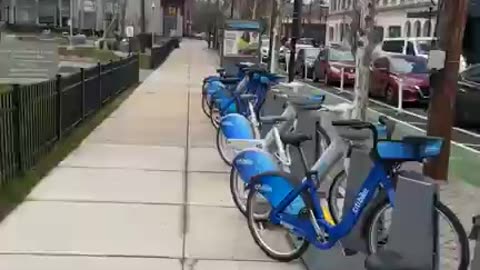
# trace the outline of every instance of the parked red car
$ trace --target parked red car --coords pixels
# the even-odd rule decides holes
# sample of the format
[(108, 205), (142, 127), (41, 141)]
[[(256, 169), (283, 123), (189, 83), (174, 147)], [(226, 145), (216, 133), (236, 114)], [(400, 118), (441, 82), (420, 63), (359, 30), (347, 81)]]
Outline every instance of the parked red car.
[(341, 80), (341, 69), (344, 68), (344, 85), (353, 85), (355, 81), (355, 61), (354, 57), (349, 48), (345, 48), (338, 46), (331, 46), (321, 50), (314, 64), (313, 76), (313, 80), (317, 82), (320, 80), (324, 80), (326, 85), (333, 83), (339, 83)]
[(369, 92), (371, 96), (381, 97), (385, 98), (388, 103), (394, 105), (398, 105), (400, 83), (403, 85), (403, 102), (412, 103), (428, 101), (430, 95), (429, 74), (427, 66), (427, 60), (422, 57), (403, 55), (389, 55), (375, 59), (370, 67), (371, 73), (371, 86)]

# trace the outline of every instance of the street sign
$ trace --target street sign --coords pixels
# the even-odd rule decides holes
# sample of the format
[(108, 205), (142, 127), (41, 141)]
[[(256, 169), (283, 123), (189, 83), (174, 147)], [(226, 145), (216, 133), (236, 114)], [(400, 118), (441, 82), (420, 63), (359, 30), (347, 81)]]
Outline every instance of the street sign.
[(129, 38), (133, 38), (134, 36), (134, 26), (127, 26), (125, 30), (126, 36)]
[(16, 38), (9, 37), (8, 39), (3, 40), (0, 43), (0, 67), (0, 84), (27, 84), (47, 80), (53, 78), (58, 73), (58, 53), (57, 44), (53, 42), (34, 40), (20, 40)]

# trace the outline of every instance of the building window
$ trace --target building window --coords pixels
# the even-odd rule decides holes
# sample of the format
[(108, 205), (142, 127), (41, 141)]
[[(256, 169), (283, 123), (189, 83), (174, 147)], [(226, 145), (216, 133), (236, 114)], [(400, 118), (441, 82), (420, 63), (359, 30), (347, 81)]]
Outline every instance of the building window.
[(376, 43), (380, 43), (383, 40), (384, 36), (384, 28), (380, 26), (376, 26), (374, 27), (375, 35), (375, 39), (376, 37), (375, 41)]
[(410, 21), (407, 21), (405, 25), (405, 30), (404, 28), (405, 33), (405, 37), (411, 37), (411, 25)]
[(329, 27), (329, 41), (333, 41), (334, 37), (334, 29), (333, 27)]
[(431, 34), (431, 23), (428, 19), (424, 24), (423, 29), (423, 36), (425, 37), (429, 37)]
[(389, 34), (389, 37), (392, 38), (401, 37), (401, 26), (389, 26), (388, 30)]
[(416, 37), (420, 37), (421, 35), (421, 25), (420, 21), (416, 20), (418, 21), (415, 21), (414, 26), (414, 36)]
[(388, 0), (383, 0), (383, 3), (382, 1), (383, 6), (387, 6), (388, 4)]

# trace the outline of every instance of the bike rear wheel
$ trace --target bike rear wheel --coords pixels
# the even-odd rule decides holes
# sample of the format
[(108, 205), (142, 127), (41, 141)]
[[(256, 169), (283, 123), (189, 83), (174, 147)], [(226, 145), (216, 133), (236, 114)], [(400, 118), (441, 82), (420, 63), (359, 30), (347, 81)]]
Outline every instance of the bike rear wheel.
[[(268, 219), (258, 219), (254, 217), (261, 212), (270, 212), (271, 206), (266, 199), (260, 200), (257, 198), (264, 198), (254, 184), (248, 195), (246, 212), (249, 229), (254, 240), (266, 255), (275, 260), (283, 262), (288, 262), (297, 259), (303, 255), (309, 246), (309, 242), (304, 238), (298, 237), (291, 233), (290, 230), (280, 225), (274, 224)], [(304, 200), (304, 204), (308, 205), (304, 198), (305, 194), (302, 194), (301, 199)], [(263, 204), (257, 205), (257, 204), (263, 202)], [(258, 206), (260, 209), (256, 210)]]
[[(439, 201), (436, 201), (435, 208), (438, 214), (439, 256), (439, 270), (453, 269), (466, 270), (470, 261), (470, 253), (467, 235), (463, 227), (457, 217), (449, 208)], [(369, 252), (374, 253), (381, 249), (388, 241), (388, 237), (391, 220), (392, 207), (389, 202), (385, 200), (372, 210), (371, 214), (366, 224), (367, 228), (367, 236)]]

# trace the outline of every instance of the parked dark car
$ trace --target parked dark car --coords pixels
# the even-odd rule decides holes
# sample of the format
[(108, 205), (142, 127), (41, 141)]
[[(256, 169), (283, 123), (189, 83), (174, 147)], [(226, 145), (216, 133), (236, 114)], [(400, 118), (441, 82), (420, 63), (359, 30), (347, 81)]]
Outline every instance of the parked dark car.
[(403, 102), (409, 103), (426, 102), (430, 96), (429, 73), (427, 66), (427, 60), (422, 57), (403, 55), (394, 55), (382, 56), (374, 60), (370, 67), (371, 73), (371, 85), (369, 93), (371, 96), (382, 97), (386, 99), (387, 103), (394, 105), (398, 104), (399, 93), (400, 85), (403, 85)]
[(456, 100), (456, 124), (460, 126), (467, 127), (480, 127), (480, 64), (476, 64), (471, 66), (461, 73), (459, 77), (458, 88)]
[(353, 85), (355, 81), (355, 61), (354, 57), (349, 48), (345, 48), (337, 46), (331, 46), (325, 48), (320, 51), (318, 56), (314, 63), (313, 78), (312, 78), (316, 83), (320, 80), (324, 80), (325, 84), (337, 83), (341, 81), (341, 71), (343, 67), (344, 73), (344, 85)]
[(305, 63), (307, 66), (307, 72), (308, 78), (311, 78), (313, 70), (315, 60), (316, 60), (321, 49), (317, 48), (302, 48), (304, 49), (300, 49), (296, 58), (295, 67), (295, 72), (297, 75), (301, 75), (301, 78), (305, 78)]

